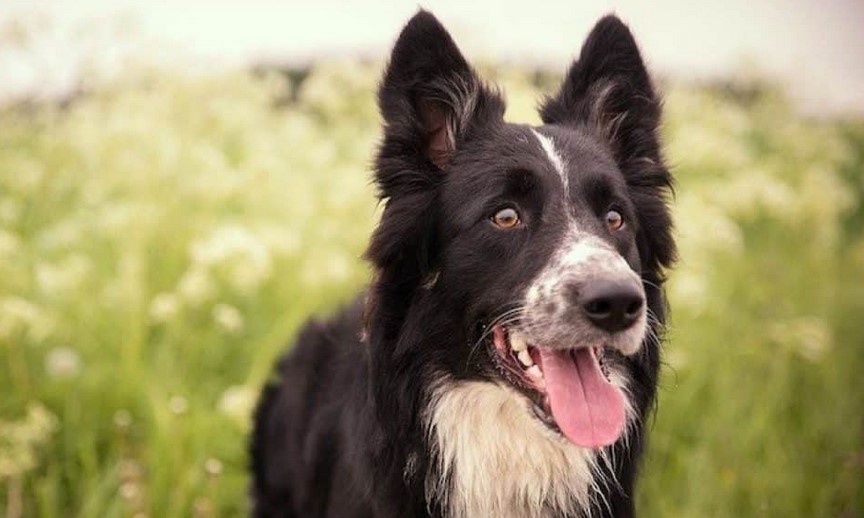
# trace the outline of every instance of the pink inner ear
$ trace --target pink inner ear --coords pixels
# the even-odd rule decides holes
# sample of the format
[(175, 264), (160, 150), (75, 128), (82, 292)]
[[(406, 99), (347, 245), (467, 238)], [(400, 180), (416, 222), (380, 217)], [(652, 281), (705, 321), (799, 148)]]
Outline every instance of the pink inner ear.
[(420, 104), (420, 114), (427, 137), (427, 147), (426, 151), (429, 158), (433, 163), (441, 169), (445, 169), (448, 164), (450, 155), (452, 151), (452, 145), (445, 113), (441, 106), (434, 101), (424, 100)]

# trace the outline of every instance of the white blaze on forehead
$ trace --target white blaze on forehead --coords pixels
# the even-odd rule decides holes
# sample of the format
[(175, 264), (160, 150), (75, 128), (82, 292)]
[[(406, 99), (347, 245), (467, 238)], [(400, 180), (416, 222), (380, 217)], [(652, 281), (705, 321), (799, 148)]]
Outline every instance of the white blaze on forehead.
[(549, 137), (542, 134), (533, 129), (532, 128), (532, 133), (536, 136), (542, 148), (565, 184), (566, 185), (568, 180), (564, 166), (563, 160), (555, 147), (553, 140)]
[(551, 138), (541, 134), (532, 128), (531, 130), (538, 140), (541, 146), (555, 169), (561, 178), (564, 187), (565, 193), (569, 193), (569, 181), (563, 160), (557, 151)]

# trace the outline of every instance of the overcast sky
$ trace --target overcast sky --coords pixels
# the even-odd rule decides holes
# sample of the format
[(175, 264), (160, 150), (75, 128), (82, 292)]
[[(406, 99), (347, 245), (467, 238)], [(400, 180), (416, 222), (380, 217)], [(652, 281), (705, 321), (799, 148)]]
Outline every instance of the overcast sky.
[[(55, 64), (28, 72), (27, 67), (0, 57), (0, 81), (43, 84), (53, 81), (45, 70), (56, 69), (68, 53), (77, 52), (69, 42), (84, 28), (119, 20), (131, 31), (165, 43), (184, 55), (231, 62), (304, 61), (325, 55), (357, 55), (383, 58), (402, 25), (421, 5), (433, 11), (446, 24), (470, 59), (533, 62), (563, 69), (596, 19), (607, 12), (615, 12), (631, 26), (652, 68), (662, 73), (698, 77), (724, 75), (741, 69), (743, 63), (755, 63), (759, 69), (784, 79), (794, 96), (811, 110), (823, 109), (864, 111), (864, 0), (730, 0), (711, 2), (688, 0), (635, 0), (618, 2), (594, 0), (549, 1), (463, 0), (431, 0), (421, 3), (386, 0), (331, 1), (327, 0), (251, 0), (228, 2), (185, 0), (162, 1), (78, 0), (61, 2), (0, 0), (0, 21), (37, 13), (50, 19), (56, 34), (42, 45), (41, 59)], [(110, 42), (88, 48), (87, 52), (109, 52)]]

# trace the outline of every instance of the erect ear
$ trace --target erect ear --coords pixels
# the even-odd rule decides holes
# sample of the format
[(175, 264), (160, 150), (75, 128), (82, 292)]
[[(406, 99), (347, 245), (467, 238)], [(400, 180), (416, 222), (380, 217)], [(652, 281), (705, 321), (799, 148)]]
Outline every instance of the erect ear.
[(391, 195), (387, 188), (397, 179), (389, 178), (389, 160), (398, 159), (413, 170), (430, 167), (442, 171), (447, 171), (453, 151), (475, 126), (503, 116), (504, 105), (500, 98), (486, 88), (464, 58), (446, 30), (432, 14), (421, 10), (407, 23), (393, 49), (389, 65), (379, 88), (378, 99), (385, 126), (385, 138), (379, 153), (379, 181), (385, 196)]
[(632, 34), (624, 23), (613, 15), (607, 15), (595, 25), (583, 46), (578, 59), (572, 64), (558, 93), (544, 101), (540, 111), (541, 117), (545, 123), (566, 124), (589, 124), (599, 131), (611, 144), (622, 167), (626, 171), (628, 162), (646, 159), (660, 163), (660, 150), (656, 133), (660, 117), (660, 102), (653, 90), (650, 79)]
[(397, 40), (378, 92), (378, 101), (384, 124), (384, 136), (376, 157), (375, 172), (380, 197), (387, 199), (384, 210), (365, 255), (375, 267), (377, 280), (373, 283), (369, 316), (370, 337), (386, 340), (395, 339), (414, 294), (437, 271), (440, 252), (438, 229), (438, 188), (452, 169), (452, 156), (461, 146), (487, 127), (503, 121), (504, 104), (500, 97), (485, 86), (464, 58), (448, 33), (433, 15), (421, 10), (408, 23)]

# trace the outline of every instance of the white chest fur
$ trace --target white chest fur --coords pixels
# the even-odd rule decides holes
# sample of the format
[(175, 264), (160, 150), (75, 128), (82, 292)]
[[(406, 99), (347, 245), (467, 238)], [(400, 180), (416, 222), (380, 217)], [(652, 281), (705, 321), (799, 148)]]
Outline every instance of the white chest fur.
[(608, 461), (606, 450), (597, 452), (575, 446), (548, 428), (531, 415), (527, 400), (511, 388), (485, 381), (461, 381), (443, 380), (437, 385), (426, 419), (430, 439), (436, 450), (435, 474), (427, 479), (427, 497), (441, 502), (451, 518), (497, 517), (502, 518), (545, 518), (564, 514), (586, 516), (592, 498), (602, 498), (600, 488), (609, 482), (597, 475), (597, 463)]

